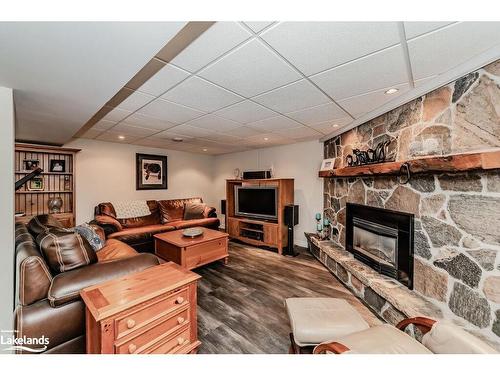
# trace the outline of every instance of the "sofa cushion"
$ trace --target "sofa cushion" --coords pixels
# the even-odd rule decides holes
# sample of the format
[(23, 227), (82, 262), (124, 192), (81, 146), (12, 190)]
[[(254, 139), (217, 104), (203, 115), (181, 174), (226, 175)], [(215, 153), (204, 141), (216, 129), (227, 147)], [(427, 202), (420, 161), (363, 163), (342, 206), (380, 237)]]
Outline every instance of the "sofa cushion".
[(184, 217), (184, 205), (187, 203), (203, 203), (201, 198), (196, 197), (194, 198), (179, 199), (169, 200), (162, 200), (158, 201), (159, 206), (161, 214), (162, 223), (167, 223), (173, 221), (182, 220)]
[(40, 233), (45, 232), (49, 228), (55, 227), (56, 228), (62, 228), (63, 226), (56, 218), (51, 215), (46, 214), (40, 215), (35, 216), (28, 222), (27, 227), (30, 233), (36, 238)]
[(50, 228), (45, 232), (38, 235), (37, 242), (51, 270), (55, 273), (61, 273), (97, 262), (97, 257), (95, 252), (87, 240), (81, 235), (73, 230), (61, 228)]
[(218, 218), (204, 218), (202, 219), (185, 220), (181, 220), (170, 222), (169, 221), (169, 225), (173, 226), (176, 229), (181, 229), (201, 226), (203, 227), (207, 227), (218, 228), (220, 222)]
[(134, 256), (138, 254), (133, 248), (121, 241), (114, 239), (110, 239), (106, 241), (105, 246), (100, 249), (97, 253), (98, 262), (103, 262), (112, 260), (121, 259)]
[(155, 225), (150, 225), (141, 227), (124, 229), (123, 231), (113, 233), (108, 236), (108, 239), (117, 239), (123, 241), (127, 243), (132, 243), (140, 240), (144, 240), (152, 237), (154, 234), (172, 230), (176, 229), (174, 226), (161, 224), (157, 224)]
[(207, 217), (206, 213), (207, 214), (209, 209), (207, 205), (203, 203), (196, 203), (188, 202), (184, 204), (184, 213), (183, 218), (184, 220), (201, 219)]
[(147, 204), (151, 213), (150, 215), (139, 217), (123, 219), (117, 218), (120, 223), (124, 229), (127, 228), (135, 228), (150, 225), (161, 224), (161, 220), (160, 211), (158, 206), (158, 202), (154, 200), (148, 200)]

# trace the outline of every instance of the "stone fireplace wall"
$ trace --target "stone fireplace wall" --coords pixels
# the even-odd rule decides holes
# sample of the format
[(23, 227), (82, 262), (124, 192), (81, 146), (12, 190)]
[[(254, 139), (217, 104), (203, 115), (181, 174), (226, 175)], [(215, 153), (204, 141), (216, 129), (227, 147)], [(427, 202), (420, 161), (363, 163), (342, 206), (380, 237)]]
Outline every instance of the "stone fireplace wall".
[[(414, 175), (408, 184), (400, 185), (395, 177), (324, 179), (324, 214), (333, 223), (331, 240), (341, 247), (345, 248), (345, 204), (350, 202), (407, 212), (415, 214), (415, 248), (414, 289), (423, 296), (439, 306), (451, 318), (464, 319), (469, 326), (500, 343), (500, 170), (486, 173), (475, 173)], [(324, 143), (324, 158), (336, 158), (336, 166), (343, 166), (347, 155), (357, 148), (364, 150), (375, 147), (380, 141), (391, 140), (388, 159), (401, 161), (431, 155), (444, 155), (478, 151), (500, 147), (500, 59), (491, 64), (357, 127)]]

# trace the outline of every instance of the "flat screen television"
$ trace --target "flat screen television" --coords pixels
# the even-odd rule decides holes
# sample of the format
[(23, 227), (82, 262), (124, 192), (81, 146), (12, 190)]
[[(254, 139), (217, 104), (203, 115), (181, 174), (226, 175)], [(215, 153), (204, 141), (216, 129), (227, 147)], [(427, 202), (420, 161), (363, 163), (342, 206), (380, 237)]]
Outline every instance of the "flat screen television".
[(235, 186), (235, 215), (238, 216), (261, 219), (277, 220), (278, 215), (277, 210), (278, 205), (277, 200), (277, 187), (263, 186)]

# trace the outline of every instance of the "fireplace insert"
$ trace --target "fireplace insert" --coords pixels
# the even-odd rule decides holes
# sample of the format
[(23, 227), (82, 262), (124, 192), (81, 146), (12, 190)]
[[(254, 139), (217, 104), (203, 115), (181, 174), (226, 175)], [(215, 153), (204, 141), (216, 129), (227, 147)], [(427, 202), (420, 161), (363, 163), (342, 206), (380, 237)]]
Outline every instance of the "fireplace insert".
[(390, 210), (362, 205), (346, 203), (346, 249), (352, 253), (355, 258), (363, 262), (382, 274), (394, 278), (410, 289), (413, 289), (414, 215)]

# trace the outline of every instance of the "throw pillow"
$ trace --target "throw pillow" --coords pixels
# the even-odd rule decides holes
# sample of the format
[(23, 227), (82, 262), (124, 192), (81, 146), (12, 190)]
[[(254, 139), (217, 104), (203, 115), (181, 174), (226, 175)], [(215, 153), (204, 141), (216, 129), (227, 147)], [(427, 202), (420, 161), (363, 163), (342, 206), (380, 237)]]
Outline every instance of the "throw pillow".
[(202, 203), (185, 203), (184, 208), (184, 220), (201, 219), (205, 217), (206, 204)]
[(94, 251), (98, 251), (99, 250), (104, 246), (104, 242), (103, 241), (97, 232), (94, 227), (86, 223), (84, 223), (73, 228), (75, 232), (76, 232), (83, 236), (89, 243), (92, 247)]
[(57, 228), (61, 228), (63, 227), (61, 223), (51, 215), (47, 214), (42, 214), (44, 215), (39, 215), (35, 216), (28, 222), (27, 227), (29, 231), (35, 238), (41, 233), (45, 232), (49, 228), (55, 227)]
[(49, 228), (46, 232), (39, 234), (37, 238), (37, 243), (49, 266), (54, 273), (61, 273), (97, 262), (97, 255), (85, 237), (71, 229), (57, 228)]

